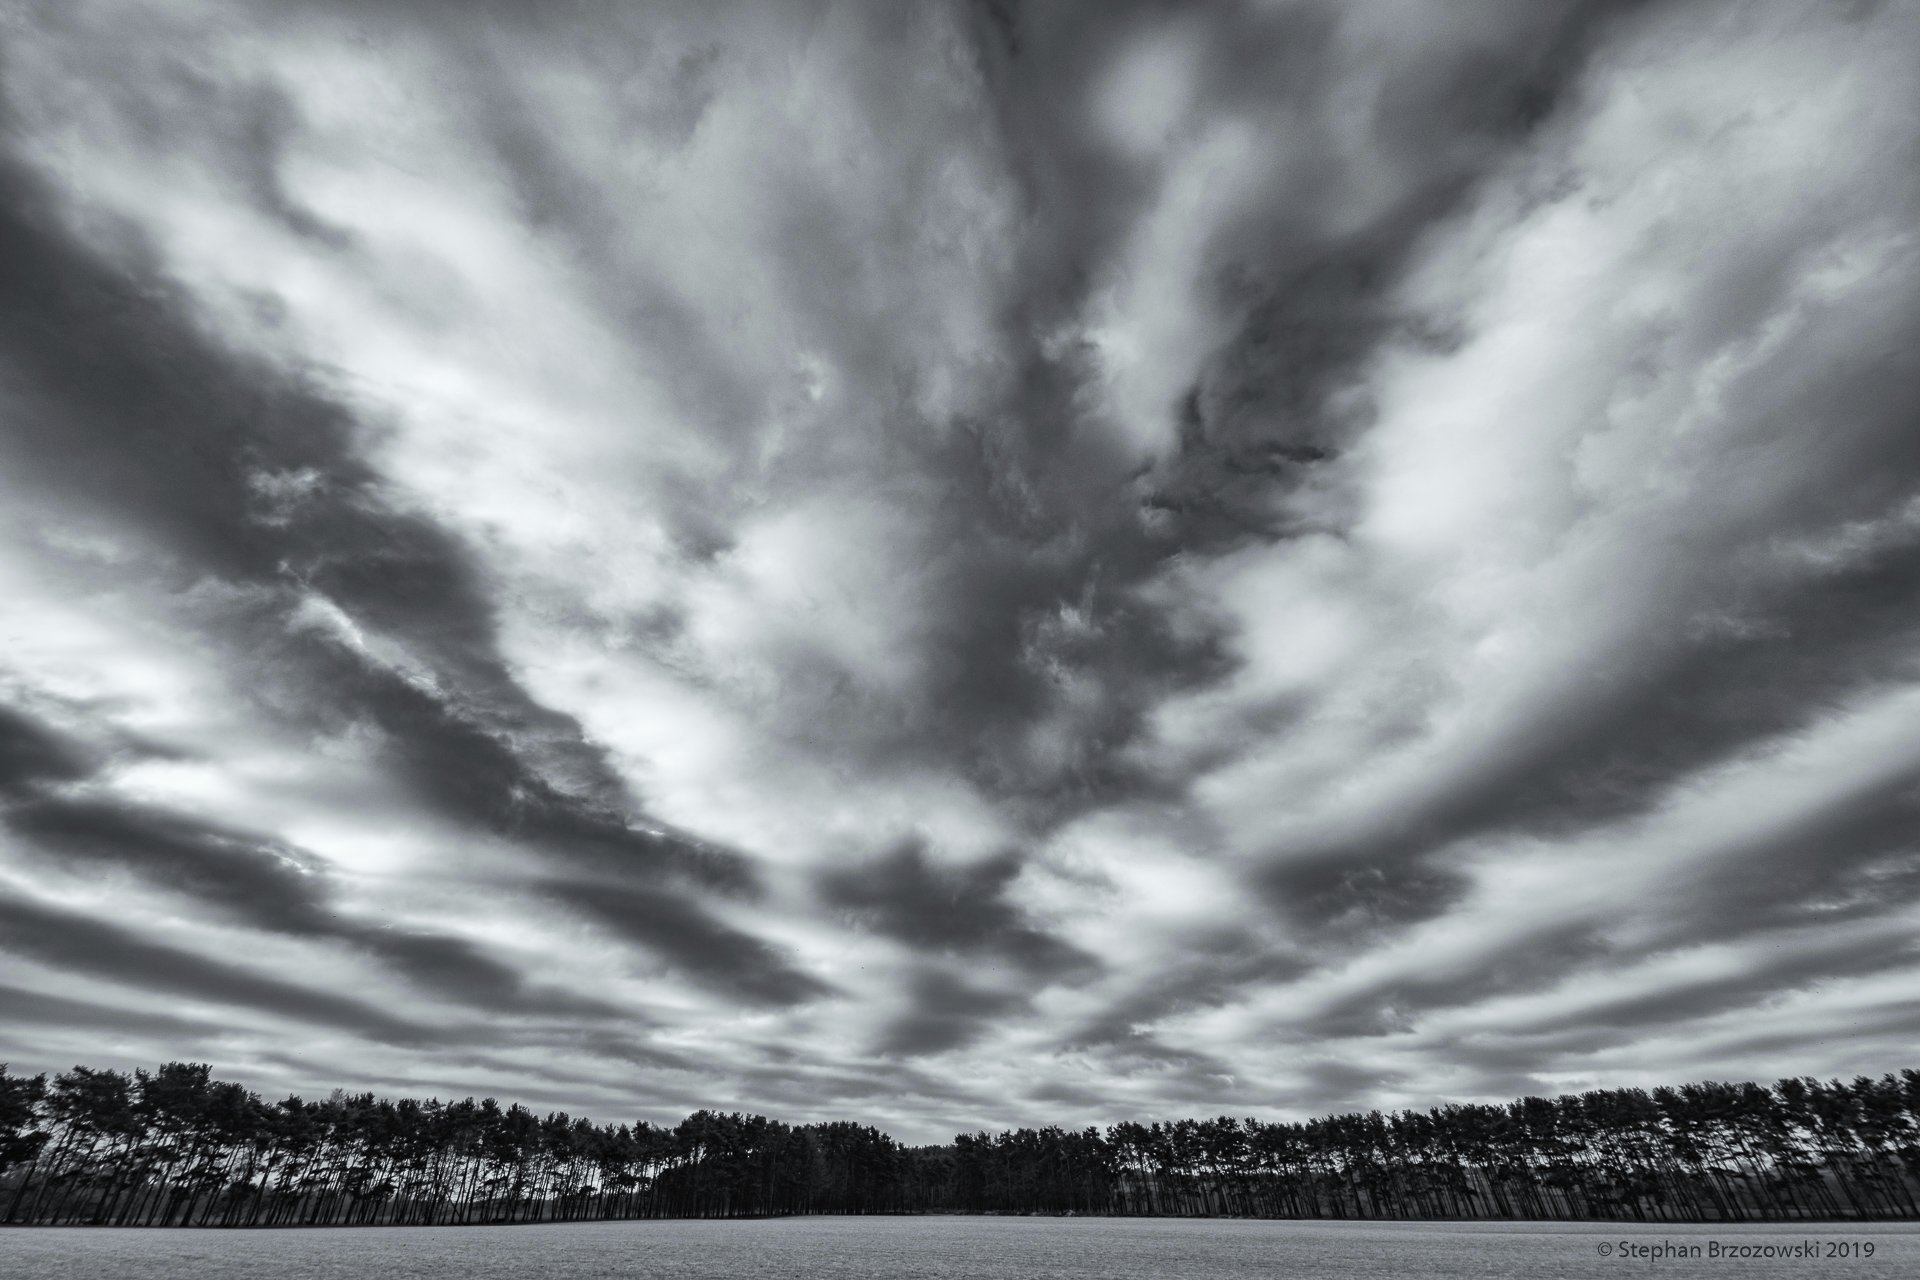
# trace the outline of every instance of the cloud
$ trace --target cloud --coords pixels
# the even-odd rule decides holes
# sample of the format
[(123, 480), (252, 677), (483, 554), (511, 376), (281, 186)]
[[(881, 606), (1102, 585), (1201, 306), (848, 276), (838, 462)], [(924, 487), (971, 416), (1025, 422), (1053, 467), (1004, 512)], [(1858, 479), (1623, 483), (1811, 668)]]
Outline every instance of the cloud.
[(552, 884), (550, 894), (577, 912), (633, 944), (654, 952), (698, 979), (715, 981), (726, 996), (752, 1003), (795, 1003), (830, 994), (832, 987), (788, 965), (773, 948), (751, 935), (721, 922), (693, 903), (664, 894), (598, 884)]
[(198, 954), (145, 940), (131, 931), (60, 908), (16, 900), (0, 904), (0, 916), (6, 921), (8, 949), (60, 971), (116, 978), (131, 977), (146, 991), (219, 1005), (243, 1006), (344, 1029), (375, 1039), (420, 1044), (430, 1037), (432, 1030), (348, 998), (257, 974), (244, 965), (224, 963)]
[(8, 987), (0, 988), (0, 1010), (13, 1025), (38, 1025), (113, 1037), (134, 1033), (148, 1035), (165, 1040), (191, 1034), (216, 1034), (220, 1025), (214, 1020), (192, 1020), (164, 1014), (99, 1004)]
[(0, 589), (11, 602), (0, 666), (0, 893), (17, 923), (17, 1066), (101, 1052), (220, 1055), (265, 1088), (478, 1088), (580, 1110), (739, 1104), (812, 1119), (851, 1106), (923, 1139), (951, 1126), (1415, 1103), (1589, 1083), (1896, 1066), (1913, 907), (1911, 708), (1920, 536), (1920, 308), (1914, 17), (1894, 5), (1798, 12), (1759, 4), (1093, 5), (452, 7), (318, 2), (274, 10), (98, 0), (32, 9), (10, 29), (0, 170)]
[(849, 913), (856, 923), (922, 951), (946, 951), (981, 964), (1002, 964), (1055, 979), (1072, 977), (1097, 964), (1092, 957), (1028, 924), (1007, 894), (1021, 867), (1016, 855), (1000, 855), (967, 867), (943, 869), (932, 864), (923, 845), (910, 842), (866, 864), (832, 868), (822, 875), (820, 886), (824, 901)]
[(467, 938), (375, 924), (340, 913), (324, 867), (309, 854), (162, 811), (98, 801), (46, 798), (13, 807), (5, 817), (11, 833), (46, 852), (64, 872), (85, 874), (90, 869), (126, 871), (151, 890), (177, 894), (256, 930), (339, 944), (351, 951), (369, 953), (382, 965), (427, 990), (470, 1006), (497, 1011), (565, 1013), (574, 1016), (628, 1016), (616, 1007), (553, 989), (541, 990), (524, 974)]
[(908, 1009), (887, 1024), (875, 1052), (912, 1058), (935, 1055), (971, 1044), (987, 1034), (994, 1023), (1028, 1004), (1016, 993), (976, 987), (941, 969), (923, 966), (907, 985)]
[(9, 708), (0, 708), (0, 786), (8, 790), (47, 780), (65, 780), (84, 776), (89, 771), (76, 746), (32, 718)]

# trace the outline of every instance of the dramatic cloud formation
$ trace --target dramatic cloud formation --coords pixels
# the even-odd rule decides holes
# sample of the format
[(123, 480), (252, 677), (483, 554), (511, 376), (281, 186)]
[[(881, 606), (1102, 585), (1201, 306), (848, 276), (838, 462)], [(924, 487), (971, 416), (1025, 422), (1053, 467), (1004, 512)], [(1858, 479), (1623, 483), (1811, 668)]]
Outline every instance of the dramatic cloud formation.
[(0, 1055), (25, 1070), (201, 1058), (256, 1087), (496, 1094), (618, 1119), (738, 1106), (805, 1120), (853, 1114), (920, 1141), (987, 1124), (1403, 1105), (1673, 1079), (1869, 1071), (1905, 1064), (1920, 1019), (1920, 235), (1920, 10), (1908, 5), (1485, 3), (484, 5), (23, 0), (0, 8)]

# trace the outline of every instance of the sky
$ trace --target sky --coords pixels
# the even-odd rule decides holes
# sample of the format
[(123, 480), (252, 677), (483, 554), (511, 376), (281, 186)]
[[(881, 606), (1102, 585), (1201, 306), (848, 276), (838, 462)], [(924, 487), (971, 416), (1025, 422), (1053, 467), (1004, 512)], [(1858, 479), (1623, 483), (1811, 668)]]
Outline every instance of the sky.
[(0, 1057), (18, 1072), (200, 1060), (264, 1093), (492, 1096), (614, 1121), (741, 1109), (799, 1121), (852, 1117), (921, 1143), (980, 1127), (1227, 1114), (1276, 1118), (1682, 1081), (1849, 1075), (1920, 1063), (1920, 78), (1920, 5), (1858, 3), (614, 4), (0, 0)]

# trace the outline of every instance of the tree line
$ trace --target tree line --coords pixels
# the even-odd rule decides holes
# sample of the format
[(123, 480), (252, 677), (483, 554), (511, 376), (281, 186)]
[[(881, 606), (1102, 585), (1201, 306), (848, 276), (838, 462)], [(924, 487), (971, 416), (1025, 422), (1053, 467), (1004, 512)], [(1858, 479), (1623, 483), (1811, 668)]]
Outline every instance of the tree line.
[(676, 1125), (609, 1124), (487, 1100), (389, 1100), (367, 1093), (269, 1102), (238, 1084), (214, 1079), (209, 1065), (175, 1063), (130, 1074), (79, 1067), (50, 1077), (0, 1073), (0, 1222), (162, 1226), (444, 1224), (639, 1218), (941, 1212), (1384, 1219), (1571, 1219), (1658, 1222), (1920, 1217), (1920, 1070), (1847, 1082), (1789, 1078), (1774, 1085), (1707, 1083), (1324, 1118), (1292, 1123), (1229, 1117), (1072, 1130), (1053, 1127), (958, 1135), (951, 1145), (911, 1148), (870, 1126), (841, 1122), (793, 1126), (755, 1115), (700, 1111)]

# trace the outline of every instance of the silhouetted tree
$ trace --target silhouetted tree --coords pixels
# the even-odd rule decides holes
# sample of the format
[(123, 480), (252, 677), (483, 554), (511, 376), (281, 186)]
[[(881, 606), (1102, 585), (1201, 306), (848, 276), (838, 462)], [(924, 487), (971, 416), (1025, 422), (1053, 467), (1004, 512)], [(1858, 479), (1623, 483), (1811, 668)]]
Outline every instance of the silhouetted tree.
[(1792, 1078), (1769, 1086), (1707, 1082), (1646, 1091), (1633, 1089), (1275, 1123), (1226, 1116), (1073, 1130), (1051, 1127), (958, 1135), (951, 1145), (909, 1149), (872, 1127), (846, 1122), (791, 1126), (759, 1116), (701, 1110), (670, 1129), (643, 1122), (613, 1125), (486, 1100), (385, 1100), (368, 1093), (266, 1103), (241, 1085), (215, 1080), (208, 1065), (175, 1063), (130, 1075), (79, 1067), (51, 1078), (13, 1076), (0, 1064), (0, 1201), (7, 1222), (166, 1225), (414, 1224), (826, 1213), (953, 1212), (1353, 1218), (1531, 1218), (1670, 1221), (1920, 1217), (1920, 1071), (1842, 1082)]

